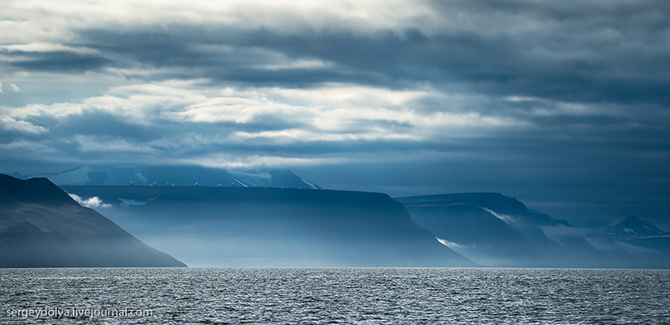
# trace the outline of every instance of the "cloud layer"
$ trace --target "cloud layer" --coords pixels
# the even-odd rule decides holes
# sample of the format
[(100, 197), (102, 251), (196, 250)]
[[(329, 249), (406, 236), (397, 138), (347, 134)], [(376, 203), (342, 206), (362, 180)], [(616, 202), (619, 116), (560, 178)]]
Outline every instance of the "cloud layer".
[(0, 144), (3, 168), (10, 172), (29, 165), (45, 168), (76, 163), (145, 164), (193, 164), (220, 168), (265, 166), (299, 168), (322, 186), (387, 191), (397, 195), (447, 191), (496, 190), (541, 203), (557, 196), (560, 204), (615, 203), (626, 197), (631, 207), (649, 201), (654, 208), (647, 216), (659, 219), (670, 211), (661, 198), (670, 196), (670, 91), (670, 5), (665, 1), (394, 1), (219, 1), (8, 1), (0, 3)]

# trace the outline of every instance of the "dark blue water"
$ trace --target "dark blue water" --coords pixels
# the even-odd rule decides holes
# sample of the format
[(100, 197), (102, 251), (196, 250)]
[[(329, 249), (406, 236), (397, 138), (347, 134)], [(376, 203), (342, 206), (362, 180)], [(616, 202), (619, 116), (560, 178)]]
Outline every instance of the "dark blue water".
[[(670, 324), (670, 270), (506, 269), (344, 268), (305, 268), (217, 269), (106, 268), (102, 269), (0, 269), (1, 324), (47, 323), (152, 324), (180, 323), (203, 324), (251, 323), (282, 324), (294, 323), (317, 324), (434, 324), (499, 323), (614, 324), (628, 323), (651, 324)], [(115, 310), (149, 310), (153, 315), (135, 316), (96, 316), (82, 315), (59, 318), (55, 316), (24, 317), (19, 314), (22, 310), (49, 310), (74, 311), (82, 313), (87, 310), (91, 313)], [(13, 311), (16, 316), (7, 316)]]

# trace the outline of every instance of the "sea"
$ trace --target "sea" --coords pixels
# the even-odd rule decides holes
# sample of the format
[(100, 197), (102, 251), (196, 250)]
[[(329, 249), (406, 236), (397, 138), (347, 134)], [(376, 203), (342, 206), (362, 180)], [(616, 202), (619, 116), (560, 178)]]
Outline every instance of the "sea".
[(0, 324), (426, 324), (670, 324), (670, 270), (582, 269), (416, 268), (63, 268), (45, 269), (0, 269)]

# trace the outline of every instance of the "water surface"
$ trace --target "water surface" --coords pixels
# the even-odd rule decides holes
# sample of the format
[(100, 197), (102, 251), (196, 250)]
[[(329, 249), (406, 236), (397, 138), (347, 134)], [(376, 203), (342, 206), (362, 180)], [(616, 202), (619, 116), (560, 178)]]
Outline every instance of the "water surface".
[[(103, 268), (99, 269), (0, 269), (0, 303), (1, 309), (0, 324), (44, 323), (73, 324), (83, 323), (122, 324), (190, 323), (195, 324), (235, 324), (240, 323), (373, 324), (558, 323), (562, 324), (623, 323), (657, 324), (670, 323), (670, 270), (536, 269), (392, 268)], [(154, 316), (132, 317), (35, 317), (7, 316), (7, 310), (45, 309), (88, 310), (151, 310)]]

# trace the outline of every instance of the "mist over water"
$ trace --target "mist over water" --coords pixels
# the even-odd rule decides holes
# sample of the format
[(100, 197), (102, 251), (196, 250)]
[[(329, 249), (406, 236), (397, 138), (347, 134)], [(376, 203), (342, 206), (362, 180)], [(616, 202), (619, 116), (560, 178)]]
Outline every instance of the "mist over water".
[(670, 270), (564, 269), (479, 269), (457, 268), (192, 268), (188, 269), (138, 268), (102, 268), (94, 269), (0, 269), (0, 304), (2, 308), (1, 323), (16, 324), (40, 324), (49, 323), (68, 324), (89, 323), (89, 317), (63, 319), (8, 317), (7, 310), (48, 308), (71, 309), (145, 309), (153, 311), (153, 317), (94, 317), (91, 322), (101, 324), (149, 324), (164, 323), (223, 324), (227, 323), (398, 324), (531, 323), (628, 323), (657, 324), (670, 322)]

